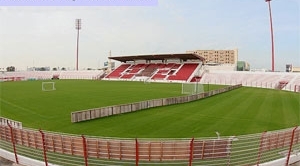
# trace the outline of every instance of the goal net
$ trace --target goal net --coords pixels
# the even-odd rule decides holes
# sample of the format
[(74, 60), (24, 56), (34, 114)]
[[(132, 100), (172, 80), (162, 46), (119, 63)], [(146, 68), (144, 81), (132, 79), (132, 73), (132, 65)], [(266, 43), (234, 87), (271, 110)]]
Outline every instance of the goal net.
[(203, 84), (201, 84), (198, 82), (192, 82), (190, 83), (182, 83), (182, 94), (195, 94), (204, 92), (204, 88)]
[(42, 91), (51, 91), (56, 90), (55, 87), (55, 82), (42, 82)]

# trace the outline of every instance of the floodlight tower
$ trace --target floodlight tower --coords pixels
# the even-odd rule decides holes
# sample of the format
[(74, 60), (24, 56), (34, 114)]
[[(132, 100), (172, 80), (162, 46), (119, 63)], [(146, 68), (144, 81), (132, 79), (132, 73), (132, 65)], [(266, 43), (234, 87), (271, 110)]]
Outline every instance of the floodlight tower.
[(75, 28), (77, 31), (77, 40), (76, 55), (76, 70), (78, 70), (78, 57), (79, 43), (79, 31), (81, 28), (81, 19), (76, 19), (75, 22)]
[(271, 47), (272, 51), (271, 49), (272, 53), (272, 72), (274, 72), (274, 41), (273, 32), (272, 17), (271, 10), (271, 6), (270, 4), (271, 0), (266, 0), (264, 1), (268, 3), (269, 10), (270, 24), (271, 39), (271, 43), (272, 47), (271, 45), (272, 49)]

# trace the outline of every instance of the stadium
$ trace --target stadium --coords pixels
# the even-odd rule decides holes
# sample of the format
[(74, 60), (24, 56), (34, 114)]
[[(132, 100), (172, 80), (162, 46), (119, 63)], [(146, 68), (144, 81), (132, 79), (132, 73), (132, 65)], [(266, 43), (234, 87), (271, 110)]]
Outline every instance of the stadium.
[[(264, 72), (236, 71), (236, 61), (232, 64), (211, 65), (204, 56), (194, 53), (167, 54), (135, 55), (109, 57), (110, 62), (105, 70), (79, 71), (37, 71), (1, 72), (1, 105), (2, 113), (0, 121), (1, 156), (22, 165), (215, 165), (289, 165), (300, 160), (298, 156), (300, 146), (299, 115), (300, 105), (299, 101), (300, 83), (300, 73), (284, 72)], [(113, 68), (111, 60), (120, 62), (119, 66)]]

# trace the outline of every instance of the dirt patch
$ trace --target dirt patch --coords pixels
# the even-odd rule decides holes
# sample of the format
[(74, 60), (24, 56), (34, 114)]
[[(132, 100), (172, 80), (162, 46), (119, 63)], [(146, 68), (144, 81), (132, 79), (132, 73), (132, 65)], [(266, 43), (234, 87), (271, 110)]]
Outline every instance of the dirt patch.
[(5, 159), (1, 157), (0, 158), (0, 165), (3, 166), (15, 166), (15, 165), (12, 161)]

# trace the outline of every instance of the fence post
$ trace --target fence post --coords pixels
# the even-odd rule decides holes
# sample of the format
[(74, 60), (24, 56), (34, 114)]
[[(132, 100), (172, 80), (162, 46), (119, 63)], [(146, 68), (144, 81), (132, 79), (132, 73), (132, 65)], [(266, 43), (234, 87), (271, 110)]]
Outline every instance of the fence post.
[(19, 164), (18, 158), (16, 150), (15, 141), (14, 136), (13, 129), (10, 123), (7, 121), (7, 123), (10, 129), (11, 137), (11, 141), (12, 143), (15, 156), (16, 163)]
[(85, 164), (85, 166), (88, 166), (87, 152), (86, 143), (86, 137), (85, 139), (84, 135), (82, 135), (83, 148), (83, 152)]
[(38, 131), (40, 132), (42, 137), (43, 151), (44, 158), (45, 166), (48, 166), (47, 156), (46, 149), (45, 140), (45, 136), (41, 129)]
[(257, 166), (261, 163), (260, 162), (261, 157), (263, 142), (264, 136), (267, 132), (268, 131), (264, 131), (261, 136), (260, 141), (259, 150), (258, 154), (257, 163), (256, 162)]
[(193, 157), (194, 145), (194, 136), (190, 142), (190, 153), (189, 162), (189, 166), (192, 166)]
[(292, 148), (294, 140), (294, 136), (295, 132), (298, 127), (297, 125), (293, 130), (292, 133), (291, 141), (288, 154), (287, 156), (286, 165), (287, 166), (289, 165), (289, 161)]
[(138, 141), (136, 137), (135, 141), (136, 155), (136, 166), (138, 166), (139, 162), (139, 150)]

